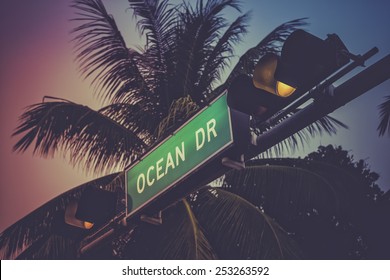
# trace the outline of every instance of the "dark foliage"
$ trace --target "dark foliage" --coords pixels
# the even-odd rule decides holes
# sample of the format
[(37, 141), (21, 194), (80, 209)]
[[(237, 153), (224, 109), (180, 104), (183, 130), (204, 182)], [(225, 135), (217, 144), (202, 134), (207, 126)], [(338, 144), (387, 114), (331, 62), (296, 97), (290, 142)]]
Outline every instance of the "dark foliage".
[(320, 146), (318, 151), (312, 153), (303, 159), (269, 159), (253, 161), (249, 167), (243, 171), (233, 171), (227, 174), (223, 187), (247, 199), (277, 221), (301, 247), (305, 254), (305, 258), (312, 259), (378, 259), (389, 258), (389, 240), (384, 236), (390, 232), (390, 218), (388, 194), (384, 194), (377, 185), (378, 174), (370, 171), (367, 165), (363, 160), (355, 161), (351, 155), (340, 147), (326, 146)]

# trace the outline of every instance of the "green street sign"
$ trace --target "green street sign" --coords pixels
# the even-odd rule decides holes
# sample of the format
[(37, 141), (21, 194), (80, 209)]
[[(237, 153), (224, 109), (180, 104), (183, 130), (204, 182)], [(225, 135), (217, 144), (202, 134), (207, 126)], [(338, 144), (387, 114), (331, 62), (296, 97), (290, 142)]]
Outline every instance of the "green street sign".
[(182, 126), (172, 135), (134, 164), (125, 172), (126, 176), (126, 192), (127, 216), (131, 215), (155, 198), (169, 189), (202, 166), (216, 155), (223, 151), (233, 143), (233, 136), (229, 109), (226, 100), (226, 95), (223, 95), (188, 121)]

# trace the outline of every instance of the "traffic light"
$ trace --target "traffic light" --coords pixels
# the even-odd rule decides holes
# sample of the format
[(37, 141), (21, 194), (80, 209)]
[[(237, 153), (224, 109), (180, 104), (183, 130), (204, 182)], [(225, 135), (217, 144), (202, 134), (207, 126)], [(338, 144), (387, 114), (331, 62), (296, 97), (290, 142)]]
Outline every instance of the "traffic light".
[[(294, 88), (301, 88), (301, 91), (306, 91), (313, 87), (334, 72), (349, 62), (350, 55), (346, 47), (339, 37), (335, 34), (328, 35), (327, 39), (323, 40), (313, 35), (302, 30), (297, 30), (290, 35), (286, 40), (283, 46), (281, 54), (280, 62), (277, 67), (275, 73), (275, 79), (280, 83), (288, 85)], [(277, 84), (277, 89), (280, 87)]]
[(297, 30), (290, 35), (286, 40), (283, 46), (280, 57), (273, 53), (264, 55), (258, 62), (253, 73), (253, 77), (241, 75), (234, 79), (228, 89), (228, 106), (249, 115), (258, 117), (265, 114), (269, 116), (278, 111), (292, 101), (318, 84), (332, 73), (339, 69), (349, 62), (351, 55), (343, 43), (338, 36), (334, 34), (328, 35), (327, 39), (323, 40), (308, 33), (302, 30)]
[(227, 96), (227, 102), (230, 108), (231, 108), (244, 113), (248, 115), (256, 116), (260, 116), (270, 111), (274, 111), (278, 108), (285, 104), (287, 104), (284, 98), (271, 93), (263, 88), (269, 88), (269, 85), (262, 84), (262, 88), (255, 86), (254, 81), (251, 77), (245, 75), (241, 75), (234, 79), (228, 89)]
[[(302, 30), (296, 30), (286, 40), (282, 48), (280, 57), (274, 53), (267, 54), (260, 58), (254, 70), (252, 77), (247, 75), (240, 75), (233, 80), (227, 91), (227, 102), (231, 110), (231, 117), (234, 132), (238, 127), (241, 133), (235, 133), (234, 147), (226, 155), (222, 160), (222, 164), (231, 168), (240, 169), (245, 167), (244, 154), (250, 144), (252, 145), (249, 124), (249, 116), (253, 116), (257, 122), (264, 121), (306, 92), (317, 85), (331, 74), (348, 63), (352, 56), (338, 36), (334, 34), (328, 35), (327, 39), (323, 40), (312, 35)], [(242, 135), (238, 140), (236, 134)], [(240, 113), (247, 117), (240, 116)]]
[(85, 229), (90, 229), (96, 225), (101, 225), (108, 221), (115, 216), (116, 212), (117, 195), (113, 192), (108, 191), (101, 189), (91, 187), (84, 190), (79, 200), (77, 201), (71, 201), (67, 206), (65, 210), (65, 223), (74, 226)]

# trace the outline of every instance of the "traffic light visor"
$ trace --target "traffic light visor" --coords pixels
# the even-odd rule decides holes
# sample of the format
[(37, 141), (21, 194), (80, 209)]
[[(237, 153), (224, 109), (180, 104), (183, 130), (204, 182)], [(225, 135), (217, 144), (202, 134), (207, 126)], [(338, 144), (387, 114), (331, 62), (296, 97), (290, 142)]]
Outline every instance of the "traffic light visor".
[(273, 94), (276, 94), (275, 89), (276, 85), (276, 81), (274, 77), (278, 62), (279, 57), (275, 54), (271, 53), (263, 56), (258, 62), (255, 67), (253, 74), (253, 84), (256, 88), (264, 90)]

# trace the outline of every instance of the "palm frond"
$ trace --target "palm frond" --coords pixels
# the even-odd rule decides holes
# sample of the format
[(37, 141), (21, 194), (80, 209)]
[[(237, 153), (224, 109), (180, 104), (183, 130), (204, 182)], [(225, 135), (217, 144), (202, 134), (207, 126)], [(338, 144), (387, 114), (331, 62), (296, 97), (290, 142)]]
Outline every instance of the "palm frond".
[[(226, 8), (229, 7), (233, 8), (239, 12), (241, 12), (241, 5), (239, 0), (208, 0), (204, 9), (204, 14), (207, 15), (213, 14), (216, 15)], [(203, 5), (202, 1), (198, 1), (198, 5), (200, 8), (202, 4)], [(203, 9), (199, 8), (198, 10), (200, 11)]]
[[(146, 50), (149, 56), (154, 56), (154, 63), (158, 63), (157, 68), (164, 67), (166, 62), (163, 54), (169, 50), (172, 46), (172, 44), (176, 19), (175, 15), (176, 9), (171, 7), (168, 0), (157, 1), (139, 0), (129, 0), (130, 7), (133, 11), (135, 17), (139, 18), (137, 22), (137, 26), (141, 34), (146, 36)], [(160, 71), (164, 71), (161, 68)]]
[(386, 96), (385, 99), (387, 100), (378, 106), (380, 114), (380, 122), (377, 128), (378, 132), (379, 132), (379, 136), (383, 136), (386, 132), (386, 130), (390, 136), (390, 96)]
[[(256, 160), (246, 169), (242, 171), (234, 171), (227, 174), (223, 188), (236, 194), (248, 200), (273, 218), (286, 230), (291, 233), (292, 238), (297, 241), (306, 254), (312, 258), (337, 258), (336, 250), (345, 251), (337, 257), (345, 254), (347, 259), (362, 253), (351, 248), (345, 241), (353, 243), (357, 240), (359, 235), (355, 230), (367, 210), (363, 188), (363, 181), (338, 165), (306, 159), (269, 159), (267, 160)], [(361, 248), (358, 244), (356, 248)]]
[(170, 133), (171, 133), (193, 115), (199, 108), (195, 102), (193, 102), (190, 96), (186, 96), (188, 97), (183, 97), (176, 100), (171, 104), (168, 115), (161, 120), (158, 126), (157, 130), (155, 134), (157, 139), (161, 139), (165, 137)]
[[(354, 209), (359, 208), (360, 201), (358, 197), (364, 197), (364, 181), (360, 178), (339, 164), (310, 159), (275, 158), (273, 159), (259, 159), (249, 162), (251, 170), (242, 173), (234, 171), (227, 174), (224, 186), (230, 186), (229, 190), (236, 192), (249, 200), (256, 205), (260, 205), (265, 199), (278, 200), (278, 204), (274, 204), (267, 212), (272, 216), (277, 212), (285, 220), (290, 215), (315, 209), (322, 214), (330, 216), (333, 215), (341, 215), (351, 217), (358, 215)], [(239, 180), (246, 180), (245, 187), (242, 187), (242, 183), (238, 186), (233, 183)], [(278, 198), (278, 196), (285, 196), (289, 197), (284, 199)], [(284, 211), (287, 207), (290, 211)]]
[(365, 211), (361, 200), (364, 198), (364, 193), (365, 183), (363, 179), (342, 166), (337, 164), (313, 160), (305, 164), (301, 163), (306, 169), (316, 173), (325, 178), (332, 184), (340, 203), (340, 211), (343, 215), (352, 219), (356, 219)]
[(167, 0), (157, 1), (153, 1), (129, 0), (130, 8), (134, 11), (134, 16), (138, 19), (137, 26), (141, 34), (146, 35), (146, 42), (145, 49), (143, 53), (143, 57), (145, 62), (142, 68), (147, 69), (145, 77), (148, 82), (151, 89), (154, 93), (151, 100), (155, 107), (158, 107), (161, 114), (166, 114), (170, 105), (173, 100), (171, 91), (169, 89), (169, 77), (173, 71), (177, 60), (175, 56), (177, 40), (177, 29), (179, 20), (177, 7), (171, 7)]
[(125, 249), (124, 256), (127, 259), (216, 259), (216, 255), (205, 236), (188, 202), (185, 199), (163, 212), (163, 224), (158, 226), (147, 224), (141, 224), (136, 228), (132, 239)]
[[(229, 55), (229, 44), (233, 43), (240, 38), (239, 30), (243, 31), (245, 28), (244, 24), (246, 16), (240, 17), (230, 29), (227, 21), (221, 12), (224, 8), (231, 7), (235, 9), (239, 9), (239, 1), (231, 0), (217, 0), (215, 1), (209, 1), (204, 6), (202, 1), (198, 1), (196, 7), (192, 7), (189, 3), (185, 2), (179, 14), (179, 18), (177, 32), (177, 40), (175, 52), (173, 54), (177, 63), (173, 68), (173, 75), (170, 76), (170, 90), (173, 100), (188, 95), (198, 104), (204, 99), (204, 95), (208, 93), (210, 86), (203, 81), (200, 84), (200, 78), (204, 72), (203, 80), (206, 79), (207, 72), (212, 73), (211, 77), (211, 81), (215, 81), (224, 63), (219, 58), (222, 56), (227, 59)], [(221, 30), (225, 30), (227, 27), (228, 31), (216, 50), (215, 48), (221, 38)], [(212, 63), (216, 63), (215, 73), (211, 68), (206, 68), (207, 63)]]
[(257, 44), (255, 47), (251, 48), (242, 55), (237, 63), (229, 75), (225, 83), (220, 87), (216, 90), (220, 93), (227, 88), (230, 84), (232, 80), (241, 74), (252, 75), (254, 70), (255, 66), (260, 58), (264, 55), (268, 53), (279, 53), (284, 42), (292, 32), (307, 25), (306, 18), (302, 18), (294, 20), (284, 23), (276, 28)]
[(143, 152), (147, 145), (142, 138), (142, 130), (137, 130), (137, 126), (129, 124), (129, 129), (100, 112), (92, 110), (86, 106), (81, 105), (67, 101), (59, 100), (60, 101), (45, 102), (33, 105), (27, 108), (26, 112), (20, 118), (21, 123), (17, 128), (13, 135), (23, 135), (21, 139), (14, 145), (14, 151), (24, 152), (28, 147), (33, 146), (33, 152), (43, 156), (47, 156), (52, 155), (56, 152), (70, 153), (70, 160), (72, 164), (83, 166), (87, 171), (92, 170), (97, 172), (104, 171), (119, 167), (123, 168)]
[(142, 139), (145, 143), (145, 144), (149, 146), (153, 144), (155, 140), (153, 133), (161, 120), (161, 116), (159, 112), (150, 104), (144, 104), (143, 102), (139, 102), (135, 104), (123, 103), (115, 103), (102, 108), (99, 111), (99, 113), (103, 114), (132, 132), (136, 133), (138, 137)]
[(305, 214), (315, 209), (319, 212), (330, 216), (340, 212), (340, 198), (337, 191), (334, 188), (333, 181), (327, 177), (312, 171), (312, 170), (296, 166), (278, 165), (272, 165), (271, 159), (267, 165), (258, 165), (258, 161), (243, 171), (232, 171), (226, 174), (225, 181), (222, 188), (241, 196), (249, 201), (283, 224), (287, 224), (287, 221), (291, 221), (297, 214)]
[(206, 237), (209, 241), (219, 258), (224, 259), (294, 259), (302, 257), (301, 253), (295, 243), (279, 225), (262, 211), (246, 200), (232, 193), (223, 190), (219, 188), (203, 188), (197, 193), (192, 202), (193, 211), (204, 231)]
[[(86, 188), (101, 188), (115, 192), (122, 193), (124, 188), (124, 177), (123, 173), (114, 173), (94, 180), (74, 188), (56, 197), (35, 210), (5, 230), (0, 235), (0, 259), (12, 259), (20, 257), (23, 258), (32, 258), (36, 255), (36, 258), (45, 259), (60, 257), (62, 251), (62, 258), (66, 255), (67, 247), (71, 243), (65, 241), (59, 237), (53, 237), (57, 235), (54, 228), (59, 214), (63, 214), (66, 206), (71, 200), (78, 199)], [(87, 233), (80, 229), (77, 233), (81, 238)], [(64, 243), (66, 246), (62, 246)]]
[(92, 82), (96, 89), (97, 94), (104, 99), (111, 98), (120, 88), (123, 96), (123, 89), (126, 89), (127, 95), (140, 97), (150, 95), (150, 90), (146, 81), (142, 73), (143, 70), (138, 66), (142, 60), (142, 56), (135, 51), (127, 48), (123, 38), (112, 16), (108, 14), (101, 0), (74, 0), (72, 7), (77, 10), (75, 21), (80, 22), (79, 26), (73, 29), (74, 39), (76, 46), (77, 60), (80, 64), (83, 75), (87, 77), (94, 75)]
[[(276, 157), (284, 155), (287, 153), (292, 153), (298, 149), (303, 148), (309, 143), (311, 139), (317, 136), (321, 136), (325, 133), (329, 135), (333, 135), (337, 133), (337, 129), (340, 128), (348, 129), (347, 125), (333, 117), (328, 115), (323, 117), (317, 121), (313, 123), (301, 130), (282, 141), (258, 156), (259, 158), (272, 157)], [(259, 135), (266, 131), (271, 129), (278, 124), (293, 116), (296, 113), (300, 111), (300, 109), (297, 109), (292, 112), (277, 120), (271, 123), (267, 122), (263, 122), (258, 124), (254, 124), (252, 128), (255, 133)]]
[(53, 234), (48, 236), (47, 238), (43, 238), (34, 244), (20, 255), (18, 256), (17, 260), (62, 260), (66, 259), (73, 260), (77, 258), (77, 249), (78, 242), (72, 239), (66, 238), (60, 235)]
[(223, 70), (227, 67), (230, 60), (234, 53), (234, 45), (240, 42), (242, 38), (247, 32), (247, 23), (249, 19), (249, 12), (243, 15), (238, 17), (227, 29), (218, 41), (208, 57), (202, 73), (199, 79), (197, 90), (200, 92), (196, 94), (202, 94), (207, 96), (211, 90), (212, 85), (216, 81), (221, 79), (221, 74)]
[(178, 30), (178, 36), (175, 56), (177, 57), (177, 64), (175, 67), (175, 75), (171, 76), (171, 79), (175, 79), (176, 85), (172, 80), (171, 84), (173, 88), (173, 94), (172, 98), (175, 99), (185, 96), (190, 95), (194, 100), (201, 99), (201, 97), (195, 96), (193, 92), (194, 86), (198, 80), (198, 75), (201, 71), (202, 67), (205, 63), (210, 46), (209, 45), (213, 40), (216, 35), (213, 30), (217, 30), (222, 27), (222, 23), (213, 19), (203, 18), (202, 16), (191, 11), (190, 7), (187, 7), (185, 11), (181, 15), (181, 19), (180, 30)]

